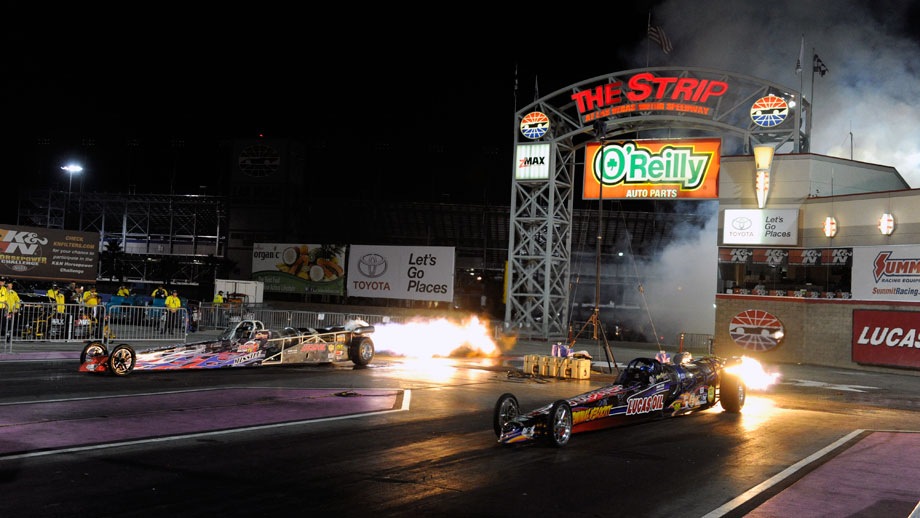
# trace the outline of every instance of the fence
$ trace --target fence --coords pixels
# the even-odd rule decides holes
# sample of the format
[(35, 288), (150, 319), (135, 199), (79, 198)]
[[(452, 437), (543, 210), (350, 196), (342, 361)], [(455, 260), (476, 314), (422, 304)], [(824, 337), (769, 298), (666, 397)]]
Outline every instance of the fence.
[(100, 305), (91, 307), (79, 304), (59, 304), (49, 303), (25, 303), (16, 311), (9, 313), (9, 318), (4, 319), (3, 334), (8, 341), (26, 342), (49, 341), (59, 342), (97, 340), (107, 342), (114, 339), (133, 340), (144, 340), (185, 341), (190, 326), (189, 313), (184, 307), (172, 312), (163, 307), (148, 306)]

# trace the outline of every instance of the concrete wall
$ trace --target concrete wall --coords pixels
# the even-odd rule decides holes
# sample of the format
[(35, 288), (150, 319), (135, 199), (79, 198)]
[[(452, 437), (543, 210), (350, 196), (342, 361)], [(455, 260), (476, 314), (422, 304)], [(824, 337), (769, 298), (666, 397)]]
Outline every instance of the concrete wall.
[[(745, 355), (766, 363), (797, 363), (878, 371), (912, 372), (905, 370), (858, 364), (852, 361), (852, 338), (853, 311), (857, 309), (920, 311), (920, 305), (902, 303), (885, 303), (850, 300), (788, 297), (784, 298), (720, 294), (716, 298), (716, 320), (714, 334), (713, 354), (724, 357)], [(750, 309), (767, 311), (782, 323), (786, 334), (777, 347), (763, 351), (756, 351), (744, 348), (735, 343), (728, 330), (733, 316)]]

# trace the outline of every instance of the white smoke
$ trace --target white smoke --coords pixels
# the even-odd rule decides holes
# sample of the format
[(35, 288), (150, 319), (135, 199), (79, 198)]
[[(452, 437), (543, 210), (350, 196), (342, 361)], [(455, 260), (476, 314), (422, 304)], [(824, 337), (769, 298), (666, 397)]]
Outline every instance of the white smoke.
[[(849, 159), (858, 161), (895, 167), (912, 188), (920, 186), (920, 67), (920, 45), (907, 34), (912, 29), (911, 1), (857, 1), (781, 0), (768, 3), (732, 0), (697, 0), (693, 2), (671, 0), (653, 8), (652, 23), (663, 27), (673, 44), (673, 51), (667, 56), (654, 46), (648, 53), (645, 40), (634, 54), (636, 66), (686, 66), (715, 68), (749, 75), (798, 89), (812, 102), (813, 118), (810, 152)], [(816, 53), (828, 68), (827, 75), (813, 74), (812, 58)], [(804, 34), (804, 58), (800, 76), (794, 72)]]

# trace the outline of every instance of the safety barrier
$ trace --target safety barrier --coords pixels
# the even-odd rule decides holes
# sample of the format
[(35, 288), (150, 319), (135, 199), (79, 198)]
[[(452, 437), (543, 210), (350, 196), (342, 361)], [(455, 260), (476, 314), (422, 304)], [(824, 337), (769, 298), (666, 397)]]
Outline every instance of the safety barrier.
[(27, 342), (60, 342), (98, 340), (106, 342), (115, 339), (123, 340), (184, 341), (188, 333), (189, 317), (185, 307), (171, 312), (164, 307), (111, 305), (86, 306), (79, 304), (59, 304), (49, 303), (25, 303), (16, 311), (9, 313), (9, 318), (4, 319), (2, 333), (8, 341)]

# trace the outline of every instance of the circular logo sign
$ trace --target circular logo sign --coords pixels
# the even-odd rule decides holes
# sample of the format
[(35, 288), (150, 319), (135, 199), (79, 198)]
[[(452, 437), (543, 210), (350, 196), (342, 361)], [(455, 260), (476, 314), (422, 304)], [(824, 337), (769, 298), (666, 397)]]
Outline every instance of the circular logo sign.
[(752, 309), (745, 311), (734, 316), (729, 323), (729, 333), (735, 343), (746, 350), (755, 351), (767, 351), (778, 346), (784, 335), (784, 329), (782, 323), (773, 315), (765, 311)]
[(786, 100), (771, 94), (757, 100), (752, 106), (750, 112), (752, 121), (759, 126), (764, 127), (774, 127), (784, 122), (788, 115), (789, 109)]
[(746, 217), (735, 217), (731, 222), (731, 227), (739, 231), (744, 231), (750, 229), (753, 225), (752, 220)]
[(382, 255), (374, 253), (369, 253), (358, 259), (358, 269), (365, 277), (372, 278), (376, 278), (382, 276), (387, 270), (387, 261)]
[(526, 137), (530, 139), (537, 139), (543, 136), (548, 132), (549, 126), (549, 120), (547, 116), (540, 112), (531, 112), (523, 117), (520, 126), (521, 133)]

